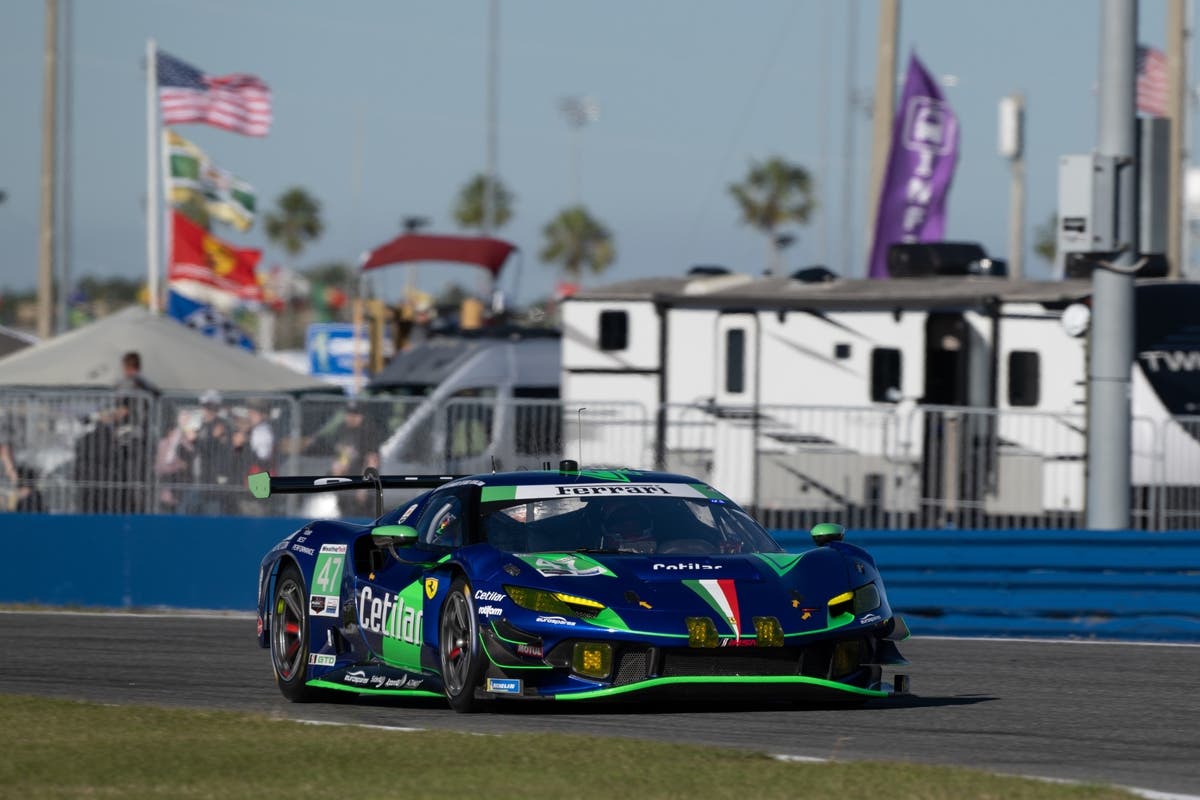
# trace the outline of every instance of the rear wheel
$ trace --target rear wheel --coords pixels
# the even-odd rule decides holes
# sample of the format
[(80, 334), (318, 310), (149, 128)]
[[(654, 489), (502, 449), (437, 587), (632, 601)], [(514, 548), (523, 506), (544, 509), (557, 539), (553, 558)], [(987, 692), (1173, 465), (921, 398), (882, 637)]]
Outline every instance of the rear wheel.
[(281, 693), (291, 702), (310, 702), (334, 698), (334, 692), (313, 688), (306, 685), (308, 660), (310, 649), (310, 634), (307, 599), (303, 579), (298, 569), (291, 562), (280, 570), (276, 580), (270, 616), (270, 637), (272, 664)]
[(483, 674), (485, 657), (481, 652), (475, 611), (470, 587), (467, 581), (460, 577), (454, 581), (446, 600), (442, 607), (439, 625), (439, 644), (442, 675), (445, 693), (450, 706), (456, 711), (466, 713), (480, 710), (480, 702), (474, 696)]

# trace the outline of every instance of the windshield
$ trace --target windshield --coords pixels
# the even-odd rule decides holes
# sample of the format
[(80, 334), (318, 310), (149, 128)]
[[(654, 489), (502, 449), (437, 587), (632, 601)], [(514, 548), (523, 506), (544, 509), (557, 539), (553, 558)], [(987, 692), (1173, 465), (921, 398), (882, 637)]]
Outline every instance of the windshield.
[(726, 501), (701, 498), (596, 497), (587, 499), (567, 498), (486, 504), (483, 509), (482, 532), (485, 541), (506, 552), (556, 552), (573, 551), (623, 553), (711, 555), (783, 551), (765, 530), (740, 509)]

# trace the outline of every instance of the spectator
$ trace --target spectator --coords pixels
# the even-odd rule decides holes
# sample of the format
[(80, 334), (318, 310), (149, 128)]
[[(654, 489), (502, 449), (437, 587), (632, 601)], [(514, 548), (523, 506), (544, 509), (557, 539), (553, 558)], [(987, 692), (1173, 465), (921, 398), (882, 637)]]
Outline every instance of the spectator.
[(222, 411), (222, 397), (214, 390), (208, 390), (200, 396), (202, 417), (195, 435), (189, 443), (188, 452), (192, 477), (197, 489), (195, 497), (200, 502), (187, 513), (216, 514), (225, 513), (227, 485), (240, 483), (241, 476), (231, 475), (230, 463), (231, 431), (229, 423)]
[(115, 388), (119, 391), (128, 392), (145, 392), (156, 397), (160, 396), (161, 392), (156, 385), (143, 375), (140, 354), (136, 351), (128, 351), (122, 357), (122, 377), (117, 383)]
[[(245, 476), (257, 471), (256, 459), (249, 442), (250, 438), (248, 424), (239, 424), (233, 428), (230, 440), (230, 451), (227, 467), (228, 475), (237, 476), (238, 486), (245, 486)], [(265, 512), (263, 504), (248, 501), (240, 491), (230, 496), (230, 512), (250, 516), (261, 515)]]
[(121, 484), (114, 493), (116, 502), (114, 510), (120, 513), (143, 513), (146, 495), (151, 479), (150, 470), (152, 466), (151, 435), (150, 425), (153, 403), (161, 394), (160, 389), (142, 374), (140, 353), (128, 350), (121, 358), (123, 376), (114, 387), (119, 396), (109, 417), (114, 427), (115, 445), (109, 478)]
[[(346, 406), (340, 423), (327, 429), (309, 441), (307, 451), (332, 455), (329, 469), (330, 475), (350, 475), (361, 476), (367, 467), (380, 468), (379, 448), (382, 437), (380, 427), (368, 418), (362, 403), (352, 399)], [(356, 491), (339, 496), (339, 504), (349, 516), (371, 516), (374, 512), (374, 492)]]
[(269, 420), (265, 402), (255, 399), (250, 402), (248, 408), (249, 429), (247, 434), (249, 445), (253, 459), (249, 472), (265, 471), (275, 473), (276, 452), (275, 435)]
[(117, 440), (114, 418), (116, 412), (107, 411), (88, 416), (83, 420), (89, 427), (75, 442), (73, 478), (79, 488), (79, 510), (83, 513), (109, 513), (116, 510), (114, 484), (116, 480), (115, 469), (117, 461)]
[(15, 505), (17, 498), (17, 490), (19, 479), (16, 465), (13, 457), (10, 433), (6, 421), (0, 419), (0, 510), (8, 510)]
[(331, 454), (330, 473), (336, 475), (361, 475), (367, 467), (379, 467), (379, 447), (382, 436), (379, 426), (367, 418), (364, 407), (359, 401), (351, 400), (346, 406), (340, 424), (327, 429), (310, 440), (306, 451)]
[(159, 504), (163, 511), (184, 511), (180, 507), (187, 484), (191, 482), (191, 464), (186, 455), (189, 436), (194, 437), (194, 429), (191, 416), (187, 411), (182, 410), (177, 413), (176, 424), (159, 440), (156, 450), (155, 471), (160, 487)]
[(37, 486), (37, 472), (32, 467), (22, 464), (16, 467), (18, 479), (14, 511), (28, 513), (44, 513), (46, 509), (41, 492)]

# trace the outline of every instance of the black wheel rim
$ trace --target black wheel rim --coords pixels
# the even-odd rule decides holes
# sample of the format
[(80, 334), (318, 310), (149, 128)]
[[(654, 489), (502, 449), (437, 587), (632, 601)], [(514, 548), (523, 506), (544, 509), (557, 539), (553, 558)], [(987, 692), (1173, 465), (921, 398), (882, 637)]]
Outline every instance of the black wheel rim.
[(467, 689), (472, 661), (473, 629), (470, 602), (464, 592), (451, 592), (443, 609), (440, 627), (440, 642), (444, 684), (448, 695), (457, 696)]
[(273, 661), (279, 677), (285, 681), (291, 681), (304, 669), (304, 600), (302, 587), (291, 577), (284, 579), (276, 593), (271, 629)]

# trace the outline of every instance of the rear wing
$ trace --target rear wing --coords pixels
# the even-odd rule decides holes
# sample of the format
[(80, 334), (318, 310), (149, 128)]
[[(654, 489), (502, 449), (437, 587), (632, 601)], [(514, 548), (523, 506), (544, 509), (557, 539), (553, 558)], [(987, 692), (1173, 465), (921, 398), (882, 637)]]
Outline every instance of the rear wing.
[(382, 492), (386, 489), (420, 489), (435, 488), (449, 482), (466, 476), (454, 475), (432, 476), (418, 476), (381, 475), (373, 468), (368, 468), (361, 477), (339, 476), (271, 476), (267, 471), (248, 475), (247, 484), (252, 495), (259, 499), (266, 499), (275, 494), (301, 494), (351, 490), (374, 489), (376, 493), (376, 518), (382, 514)]

